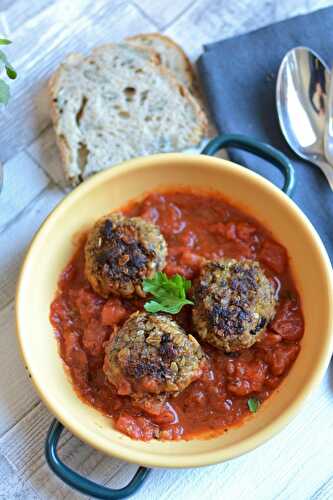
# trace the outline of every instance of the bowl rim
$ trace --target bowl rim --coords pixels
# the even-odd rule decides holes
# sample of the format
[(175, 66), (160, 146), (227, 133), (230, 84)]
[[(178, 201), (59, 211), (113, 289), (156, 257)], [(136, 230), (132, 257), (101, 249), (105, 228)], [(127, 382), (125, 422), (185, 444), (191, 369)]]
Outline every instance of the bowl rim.
[(330, 291), (328, 315), (328, 321), (330, 332), (325, 341), (325, 349), (312, 376), (307, 382), (290, 405), (268, 425), (241, 441), (218, 450), (206, 451), (199, 454), (183, 455), (179, 464), (179, 455), (158, 455), (147, 450), (128, 449), (120, 443), (107, 442), (101, 437), (95, 435), (72, 418), (47, 395), (37, 380), (32, 375), (31, 380), (40, 398), (52, 414), (75, 436), (95, 449), (108, 455), (133, 463), (149, 467), (178, 468), (203, 466), (221, 463), (249, 452), (263, 444), (276, 435), (289, 424), (321, 381), (330, 361), (333, 350), (333, 272), (328, 254), (319, 236), (311, 222), (294, 201), (267, 179), (243, 166), (225, 159), (206, 155), (175, 153), (163, 153), (129, 160), (92, 176), (64, 197), (47, 216), (36, 232), (29, 246), (22, 263), (17, 283), (15, 308), (16, 324), (16, 335), (18, 340), (20, 353), (26, 368), (30, 374), (32, 364), (25, 349), (23, 319), (21, 312), (21, 304), (24, 299), (22, 290), (25, 277), (25, 270), (34, 250), (34, 245), (54, 215), (67, 210), (76, 199), (83, 196), (93, 188), (112, 178), (127, 172), (148, 167), (154, 163), (167, 162), (171, 160), (179, 160), (185, 163), (200, 162), (203, 168), (209, 164), (213, 167), (221, 167), (238, 172), (245, 176), (253, 179), (274, 196), (279, 198), (292, 210), (306, 230), (311, 233), (312, 239), (325, 268), (328, 288)]

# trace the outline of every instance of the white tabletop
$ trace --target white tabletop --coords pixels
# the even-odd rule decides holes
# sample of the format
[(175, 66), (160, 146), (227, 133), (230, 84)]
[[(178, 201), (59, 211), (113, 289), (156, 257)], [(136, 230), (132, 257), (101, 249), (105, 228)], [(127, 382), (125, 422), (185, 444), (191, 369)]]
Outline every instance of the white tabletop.
[[(45, 435), (52, 418), (32, 388), (19, 356), (15, 334), (14, 307), (15, 286), (21, 261), (33, 234), (46, 216), (66, 193), (60, 185), (59, 162), (45, 97), (45, 81), (66, 53), (75, 50), (87, 51), (91, 47), (105, 41), (117, 40), (139, 32), (160, 31), (174, 37), (194, 59), (200, 54), (202, 44), (252, 30), (275, 21), (332, 4), (333, 0), (154, 0), (57, 0), (0, 0), (0, 32), (16, 42), (8, 48), (10, 59), (19, 72), (19, 78), (12, 86), (13, 97), (8, 107), (0, 110), (0, 159), (5, 162), (4, 188), (0, 198), (0, 499), (72, 499), (84, 498), (60, 482), (47, 467), (43, 454)], [(226, 463), (207, 468), (183, 470), (154, 470), (140, 492), (134, 497), (138, 500), (197, 499), (255, 500), (286, 499), (333, 499), (333, 392), (332, 371), (328, 371), (319, 388), (292, 423), (274, 439), (250, 454)], [(102, 483), (118, 487), (128, 481), (136, 467), (102, 455), (65, 432), (61, 444), (61, 453), (64, 461), (84, 475)]]

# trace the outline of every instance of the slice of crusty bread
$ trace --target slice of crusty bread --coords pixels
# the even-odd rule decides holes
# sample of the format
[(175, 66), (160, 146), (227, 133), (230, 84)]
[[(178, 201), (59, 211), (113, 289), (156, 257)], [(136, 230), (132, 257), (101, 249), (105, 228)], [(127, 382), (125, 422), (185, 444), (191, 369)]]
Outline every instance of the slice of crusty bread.
[(126, 44), (112, 44), (96, 48), (88, 58), (78, 54), (71, 54), (64, 62), (50, 80), (49, 87), (51, 98), (52, 117), (67, 177), (74, 186), (90, 175), (130, 158), (155, 153), (181, 150), (200, 142), (207, 129), (207, 119), (197, 102), (186, 89), (164, 68), (154, 63), (154, 53), (149, 59), (145, 50)]
[(157, 33), (148, 33), (146, 34), (141, 34), (127, 38), (126, 42), (140, 47), (144, 46), (153, 49), (159, 56), (161, 64), (168, 68), (175, 76), (193, 95), (197, 95), (198, 87), (194, 71), (190, 61), (181, 47), (168, 37)]

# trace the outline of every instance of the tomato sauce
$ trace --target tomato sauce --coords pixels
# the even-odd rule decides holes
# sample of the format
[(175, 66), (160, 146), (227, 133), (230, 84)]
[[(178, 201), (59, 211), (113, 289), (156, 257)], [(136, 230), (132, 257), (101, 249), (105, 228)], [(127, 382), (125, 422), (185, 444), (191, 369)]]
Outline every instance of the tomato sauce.
[[(84, 275), (84, 237), (75, 254), (60, 277), (57, 295), (51, 306), (50, 318), (59, 342), (60, 354), (68, 370), (75, 390), (81, 399), (113, 419), (115, 427), (135, 439), (147, 440), (157, 435), (162, 439), (184, 439), (220, 434), (232, 425), (239, 424), (250, 414), (248, 403), (249, 398), (255, 398), (260, 402), (266, 400), (287, 374), (299, 352), (304, 326), (299, 297), (291, 276), (286, 250), (258, 222), (216, 195), (207, 195), (183, 190), (148, 195), (141, 201), (132, 203), (122, 210), (125, 215), (142, 217), (158, 225), (168, 244), (168, 256), (165, 271), (169, 276), (178, 273), (189, 279), (196, 279), (204, 259), (216, 259), (224, 257), (256, 259), (260, 262), (267, 276), (274, 284), (278, 301), (277, 314), (269, 326), (263, 339), (253, 346), (240, 352), (227, 354), (207, 344), (201, 344), (208, 358), (209, 368), (201, 379), (193, 383), (178, 396), (169, 398), (162, 412), (151, 405), (136, 407), (129, 397), (117, 395), (115, 387), (107, 381), (103, 371), (104, 351), (103, 345), (109, 338), (115, 326), (119, 326), (135, 311), (143, 309), (144, 300), (138, 298), (127, 300), (111, 296), (108, 300), (97, 295), (90, 286)], [(194, 334), (191, 318), (191, 306), (185, 306), (175, 319), (190, 333)]]

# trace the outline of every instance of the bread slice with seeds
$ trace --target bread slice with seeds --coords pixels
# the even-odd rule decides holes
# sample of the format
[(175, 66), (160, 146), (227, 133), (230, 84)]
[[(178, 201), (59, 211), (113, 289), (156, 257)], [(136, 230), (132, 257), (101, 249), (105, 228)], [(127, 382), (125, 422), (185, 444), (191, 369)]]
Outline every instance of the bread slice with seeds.
[(193, 95), (198, 96), (198, 86), (195, 74), (192, 66), (187, 56), (181, 47), (171, 39), (169, 37), (156, 33), (148, 33), (146, 34), (141, 34), (127, 38), (126, 42), (139, 47), (147, 47), (152, 49), (156, 52), (160, 59), (161, 64), (170, 70), (174, 75)]
[(160, 152), (179, 151), (199, 143), (205, 134), (207, 127), (207, 120), (198, 103), (191, 95), (165, 68), (157, 64), (155, 54), (151, 51), (149, 57), (145, 49), (135, 47), (125, 44), (111, 44), (99, 47), (86, 57), (79, 54), (71, 54), (59, 68), (49, 82), (49, 90), (51, 98), (52, 118), (67, 178), (74, 186), (92, 174), (131, 158)]

